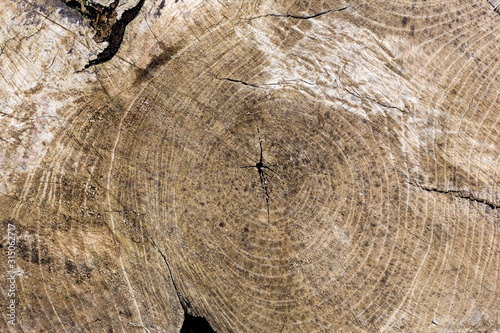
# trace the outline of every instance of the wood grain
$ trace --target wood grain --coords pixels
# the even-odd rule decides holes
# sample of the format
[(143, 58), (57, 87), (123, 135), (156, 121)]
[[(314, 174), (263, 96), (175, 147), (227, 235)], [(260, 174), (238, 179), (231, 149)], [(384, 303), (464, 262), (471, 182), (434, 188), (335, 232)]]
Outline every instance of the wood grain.
[[(180, 332), (185, 313), (206, 318), (216, 332), (495, 332), (500, 330), (499, 159), (500, 148), (498, 55), (500, 18), (494, 1), (256, 1), (146, 0), (137, 17), (127, 25), (118, 53), (109, 61), (84, 69), (107, 45), (94, 41), (95, 32), (85, 18), (59, 1), (18, 1), (0, 3), (0, 120), (0, 220), (15, 225), (18, 237), (17, 314), (15, 327), (3, 315), (0, 324), (7, 332)], [(6, 255), (0, 270), (8, 271)], [(6, 282), (0, 288), (6, 300)]]

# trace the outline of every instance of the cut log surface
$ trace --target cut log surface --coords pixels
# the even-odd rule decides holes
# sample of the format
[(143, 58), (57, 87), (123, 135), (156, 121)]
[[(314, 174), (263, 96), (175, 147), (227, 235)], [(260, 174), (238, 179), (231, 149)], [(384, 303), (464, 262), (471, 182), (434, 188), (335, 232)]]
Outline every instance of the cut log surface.
[[(9, 297), (10, 280), (2, 279), (1, 332), (179, 332), (186, 316), (204, 317), (215, 332), (500, 332), (500, 77), (500, 18), (495, 1), (385, 1), (193, 0), (73, 1), (72, 7), (60, 0), (4, 0), (0, 2), (0, 216), (2, 223), (1, 276), (15, 276), (15, 297)], [(122, 23), (106, 41), (95, 42), (96, 24)], [(111, 19), (93, 19), (90, 7), (117, 6), (121, 11)], [(8, 263), (8, 227), (16, 235), (14, 268)], [(9, 299), (16, 300), (15, 321), (8, 317)]]

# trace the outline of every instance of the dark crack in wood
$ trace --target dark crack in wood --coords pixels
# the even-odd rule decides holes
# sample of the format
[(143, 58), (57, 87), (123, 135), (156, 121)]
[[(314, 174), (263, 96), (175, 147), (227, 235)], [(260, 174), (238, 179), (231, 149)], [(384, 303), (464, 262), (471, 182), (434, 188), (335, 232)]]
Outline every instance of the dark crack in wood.
[(216, 333), (204, 317), (192, 315), (189, 310), (191, 307), (190, 303), (187, 298), (182, 295), (179, 290), (177, 286), (173, 277), (171, 268), (166, 257), (156, 244), (154, 240), (150, 237), (149, 237), (152, 244), (161, 256), (166, 264), (169, 275), (171, 281), (179, 301), (184, 313), (184, 318), (183, 325), (180, 331), (182, 333)]
[(415, 183), (410, 181), (409, 184), (416, 187), (429, 192), (451, 195), (458, 198), (485, 205), (494, 210), (500, 208), (500, 205), (492, 202), (486, 199), (476, 197), (475, 195), (468, 191), (459, 190), (441, 189), (438, 188)]
[(346, 6), (339, 9), (331, 9), (327, 10), (317, 13), (314, 14), (301, 16), (302, 15), (284, 14), (267, 14), (254, 17), (247, 19), (249, 20), (253, 20), (261, 18), (271, 17), (282, 18), (289, 18), (303, 20), (311, 19), (319, 17), (332, 12), (340, 12), (345, 10), (349, 8), (349, 6)]
[(204, 317), (194, 316), (186, 313), (182, 328), (181, 329), (180, 333), (215, 333), (215, 331)]
[(257, 88), (264, 88), (255, 84), (250, 83), (240, 80), (229, 78), (220, 78), (216, 76), (216, 78), (217, 80), (226, 81), (237, 83), (252, 87)]
[(371, 97), (367, 96), (363, 96), (359, 94), (352, 92), (347, 88), (346, 87), (342, 87), (343, 90), (347, 92), (347, 93), (360, 99), (368, 100), (385, 108), (394, 109), (395, 109), (401, 112), (405, 113), (406, 111), (396, 106), (389, 105), (381, 102)]
[(284, 329), (286, 322), (287, 321), (284, 321), (279, 333), (282, 333)]
[(189, 302), (186, 297), (182, 295), (177, 287), (177, 286), (173, 277), (172, 271), (166, 257), (156, 244), (154, 240), (150, 237), (149, 236), (151, 243), (161, 256), (166, 264), (169, 275), (171, 281), (180, 304), (185, 314), (186, 314), (189, 306)]
[(257, 125), (258, 140), (259, 138), (260, 156), (259, 161), (254, 165), (250, 165), (239, 167), (242, 168), (256, 168), (258, 172), (265, 201), (266, 202), (267, 214), (268, 225), (270, 226), (270, 214), (269, 201), (270, 199), (267, 185), (268, 181), (266, 176), (264, 172), (264, 168), (279, 176), (277, 172), (270, 168), (275, 165), (265, 165), (263, 158), (263, 150), (259, 127)]
[(490, 5), (492, 6), (494, 11), (498, 14), (500, 14), (500, 0), (487, 0)]
[(98, 54), (96, 59), (90, 60), (84, 69), (88, 68), (93, 65), (101, 64), (110, 60), (115, 56), (121, 46), (126, 28), (129, 23), (137, 17), (144, 4), (145, 0), (141, 0), (133, 7), (123, 12), (119, 21), (117, 17), (116, 9), (120, 0), (113, 1), (109, 7), (94, 3), (90, 1), (80, 0), (63, 0), (66, 5), (76, 10), (85, 18), (89, 21), (91, 26), (96, 32), (93, 39), (97, 42), (108, 42), (108, 46), (100, 53)]
[(98, 55), (96, 59), (89, 61), (85, 68), (105, 62), (111, 60), (118, 51), (122, 42), (126, 27), (139, 13), (141, 9), (144, 4), (145, 0), (140, 0), (137, 5), (123, 13), (121, 19), (114, 24), (111, 30), (111, 33), (106, 41), (110, 44)]

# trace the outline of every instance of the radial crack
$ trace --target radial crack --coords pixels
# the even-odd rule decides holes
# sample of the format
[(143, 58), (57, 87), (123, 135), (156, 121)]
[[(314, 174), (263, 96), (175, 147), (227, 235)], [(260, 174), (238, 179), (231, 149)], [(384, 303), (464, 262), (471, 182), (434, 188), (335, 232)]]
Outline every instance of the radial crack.
[(279, 176), (276, 171), (270, 168), (270, 167), (275, 165), (268, 165), (264, 164), (263, 157), (263, 153), (262, 142), (259, 128), (257, 125), (258, 139), (259, 139), (260, 155), (259, 162), (254, 165), (250, 165), (239, 167), (242, 168), (257, 168), (263, 192), (267, 210), (267, 218), (269, 226), (270, 224), (270, 216), (269, 201), (270, 199), (267, 184), (267, 178), (264, 172), (264, 169), (267, 169), (275, 174)]
[(469, 200), (469, 201), (478, 203), (483, 204), (489, 207), (494, 210), (500, 208), (500, 205), (494, 203), (486, 199), (478, 198), (473, 194), (471, 192), (459, 190), (452, 190), (440, 189), (436, 187), (432, 187), (420, 184), (415, 183), (410, 181), (409, 184), (413, 186), (417, 187), (428, 192), (433, 192), (443, 194), (448, 194), (454, 196), (458, 198)]
[(352, 92), (348, 89), (344, 87), (342, 87), (343, 89), (344, 90), (351, 95), (356, 97), (360, 99), (364, 99), (375, 103), (385, 108), (395, 109), (401, 112), (405, 113), (405, 110), (402, 109), (396, 106), (393, 106), (385, 104), (371, 97), (367, 96), (363, 96), (359, 94)]
[(237, 83), (256, 88), (266, 89), (270, 89), (273, 86), (277, 86), (292, 85), (294, 84), (290, 82), (301, 82), (307, 85), (312, 86), (317, 85), (314, 83), (312, 83), (305, 80), (301, 78), (293, 79), (285, 79), (280, 82), (263, 83), (262, 85), (258, 85), (253, 83), (251, 83), (236, 79), (224, 77), (222, 78), (213, 73), (209, 73), (214, 76), (217, 80), (226, 81)]
[(309, 19), (315, 18), (329, 13), (332, 12), (340, 12), (345, 10), (349, 8), (349, 6), (345, 6), (345, 7), (338, 9), (331, 9), (327, 10), (314, 14), (302, 16), (298, 15), (286, 14), (267, 14), (254, 17), (248, 19), (248, 20), (252, 20), (260, 18), (271, 17), (283, 18), (304, 19), (304, 20)]
[(187, 314), (187, 308), (189, 303), (181, 294), (179, 290), (176, 285), (175, 281), (173, 277), (171, 269), (166, 257), (156, 244), (154, 240), (150, 237), (151, 243), (161, 256), (163, 259), (167, 267), (169, 275), (171, 281), (182, 308), (185, 314), (186, 312)]
[(183, 325), (180, 332), (183, 333), (195, 333), (199, 332), (208, 333), (216, 333), (213, 329), (206, 319), (206, 318), (190, 314), (188, 310), (190, 307), (190, 303), (186, 298), (182, 296), (174, 280), (171, 269), (166, 257), (156, 244), (154, 240), (150, 236), (151, 243), (161, 256), (166, 264), (168, 270), (169, 276), (175, 291), (180, 304), (183, 310), (184, 314), (184, 318)]
[(216, 76), (216, 79), (219, 80), (224, 81), (222, 80), (238, 83), (248, 86), (250, 86), (256, 88), (264, 88), (255, 84), (254, 84), (239, 80), (230, 78), (220, 78)]

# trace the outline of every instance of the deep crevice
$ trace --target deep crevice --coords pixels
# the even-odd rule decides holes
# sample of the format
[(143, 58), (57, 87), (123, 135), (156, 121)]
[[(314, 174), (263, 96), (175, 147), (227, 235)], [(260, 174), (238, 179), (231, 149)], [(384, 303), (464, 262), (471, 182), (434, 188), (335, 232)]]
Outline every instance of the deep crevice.
[(94, 40), (99, 43), (104, 42), (108, 42), (108, 46), (99, 54), (96, 59), (90, 61), (84, 68), (85, 69), (91, 66), (103, 63), (112, 59), (118, 51), (122, 43), (126, 27), (139, 13), (146, 0), (140, 0), (134, 7), (124, 11), (119, 21), (117, 19), (117, 14), (115, 10), (120, 0), (116, 0), (108, 7), (96, 4), (89, 0), (61, 0), (68, 6), (76, 10), (85, 18), (89, 20), (91, 27), (97, 32), (94, 36)]
[(117, 14), (115, 10), (119, 3), (119, 0), (116, 0), (107, 7), (100, 4), (96, 4), (89, 0), (62, 0), (67, 6), (75, 10), (84, 18), (88, 20), (91, 26), (95, 31), (94, 40), (99, 43), (107, 40), (110, 35), (112, 26), (116, 24), (117, 20)]
[(185, 313), (185, 317), (182, 328), (181, 327), (180, 333), (216, 333), (205, 318), (193, 316), (187, 313)]
[(500, 208), (500, 206), (488, 200), (480, 198), (475, 197), (471, 192), (459, 190), (450, 190), (440, 189), (419, 184), (413, 182), (409, 182), (410, 185), (417, 187), (428, 192), (432, 192), (451, 195), (459, 198), (468, 200), (472, 202), (483, 204), (489, 207), (494, 210)]

